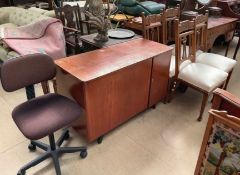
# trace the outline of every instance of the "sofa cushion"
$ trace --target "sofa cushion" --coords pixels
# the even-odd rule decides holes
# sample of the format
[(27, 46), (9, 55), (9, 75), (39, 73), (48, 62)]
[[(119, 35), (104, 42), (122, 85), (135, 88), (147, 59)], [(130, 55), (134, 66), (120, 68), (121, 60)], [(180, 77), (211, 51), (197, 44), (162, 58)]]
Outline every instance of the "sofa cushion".
[(42, 15), (48, 16), (49, 17), (53, 17), (54, 18), (55, 17), (55, 13), (54, 10), (49, 10), (51, 11), (47, 10), (46, 10), (34, 7), (30, 7), (32, 8), (27, 9), (33, 12), (36, 12), (41, 14)]
[(152, 1), (146, 1), (139, 3), (144, 7), (152, 14), (157, 14), (163, 11), (163, 8), (164, 10), (166, 6), (164, 4), (160, 4)]
[(199, 63), (192, 63), (188, 65), (179, 72), (178, 78), (193, 85), (202, 89), (207, 92), (211, 92), (224, 83), (228, 76), (228, 73), (225, 72), (214, 67)]
[(4, 11), (0, 11), (0, 24), (8, 23), (9, 19), (9, 14), (7, 13), (2, 12)]
[(232, 59), (221, 55), (211, 53), (207, 53), (205, 52), (203, 53), (202, 53), (196, 57), (196, 62), (197, 62), (208, 65), (212, 66), (228, 73), (233, 69), (237, 62), (236, 61)]
[(0, 46), (0, 60), (5, 61), (7, 58), (8, 50), (7, 50), (4, 48)]
[(137, 1), (135, 0), (120, 0), (120, 2), (119, 3), (124, 6), (136, 6), (137, 5)]
[(147, 9), (140, 5), (138, 5), (131, 7), (125, 6), (123, 7), (124, 11), (124, 13), (129, 14), (127, 15), (137, 16), (141, 16), (141, 15), (143, 11), (145, 15), (149, 15), (151, 14)]
[(17, 52), (13, 51), (10, 51), (7, 56), (7, 59), (10, 59), (15, 57), (19, 57), (20, 56)]
[(39, 8), (34, 7), (31, 7), (27, 9), (34, 12), (37, 12), (41, 14), (43, 14), (48, 10), (46, 10)]
[(5, 24), (1, 24), (0, 27), (1, 28), (8, 27), (9, 28), (13, 28), (17, 27), (15, 24), (11, 23), (3, 23)]
[(47, 11), (42, 15), (49, 17), (55, 18), (56, 16), (54, 10), (50, 10), (52, 11)]
[(29, 24), (35, 20), (41, 17), (42, 17), (41, 13), (37, 12), (34, 12), (29, 10), (18, 8), (17, 8), (12, 12), (10, 13), (9, 18), (9, 22), (14, 24), (18, 26), (23, 26)]

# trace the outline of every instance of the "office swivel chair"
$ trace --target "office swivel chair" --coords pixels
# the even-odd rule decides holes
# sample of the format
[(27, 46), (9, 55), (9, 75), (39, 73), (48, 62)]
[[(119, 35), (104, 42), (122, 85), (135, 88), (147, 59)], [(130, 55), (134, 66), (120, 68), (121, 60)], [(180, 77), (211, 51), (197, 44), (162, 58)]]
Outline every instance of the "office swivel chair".
[[(57, 142), (55, 142), (54, 136), (54, 132), (62, 128), (66, 127), (82, 115), (83, 111), (78, 104), (63, 96), (56, 94), (50, 93), (29, 100), (19, 105), (13, 110), (12, 115), (14, 121), (19, 129), (27, 139), (31, 140), (29, 148), (32, 152), (37, 147), (45, 151), (44, 154), (24, 166), (19, 170), (18, 175), (25, 175), (26, 170), (40, 163), (48, 158), (52, 157), (57, 175), (61, 175), (61, 172), (58, 157), (64, 153), (69, 153), (80, 152), (80, 156), (84, 159), (87, 155), (87, 147), (61, 147), (62, 143), (69, 137), (69, 133), (66, 129)], [(3, 88), (8, 92), (12, 92), (21, 88), (52, 79), (56, 73), (54, 62), (49, 56), (41, 54), (34, 54), (30, 55), (24, 56), (18, 58), (14, 58), (4, 62), (1, 68), (1, 80)], [(38, 140), (49, 135), (50, 146), (35, 140)]]

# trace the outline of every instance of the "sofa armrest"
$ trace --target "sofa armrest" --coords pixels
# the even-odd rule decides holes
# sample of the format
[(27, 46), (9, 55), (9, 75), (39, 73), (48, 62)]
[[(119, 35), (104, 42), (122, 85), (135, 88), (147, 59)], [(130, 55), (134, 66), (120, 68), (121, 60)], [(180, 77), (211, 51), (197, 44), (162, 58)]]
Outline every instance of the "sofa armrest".
[(0, 24), (4, 24), (9, 22), (9, 13), (5, 13), (0, 11)]

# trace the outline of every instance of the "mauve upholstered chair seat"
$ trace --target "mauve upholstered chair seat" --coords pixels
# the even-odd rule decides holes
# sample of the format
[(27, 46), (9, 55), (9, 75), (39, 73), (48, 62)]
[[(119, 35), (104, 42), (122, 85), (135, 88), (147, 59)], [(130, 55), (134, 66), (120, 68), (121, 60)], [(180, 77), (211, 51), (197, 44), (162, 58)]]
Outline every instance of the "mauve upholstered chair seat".
[(46, 94), (48, 95), (41, 96), (28, 101), (18, 106), (13, 110), (12, 115), (13, 119), (18, 127), (25, 137), (31, 140), (37, 140), (49, 135), (62, 128), (65, 127), (80, 117), (83, 111), (79, 105), (67, 98), (63, 96), (55, 94)]

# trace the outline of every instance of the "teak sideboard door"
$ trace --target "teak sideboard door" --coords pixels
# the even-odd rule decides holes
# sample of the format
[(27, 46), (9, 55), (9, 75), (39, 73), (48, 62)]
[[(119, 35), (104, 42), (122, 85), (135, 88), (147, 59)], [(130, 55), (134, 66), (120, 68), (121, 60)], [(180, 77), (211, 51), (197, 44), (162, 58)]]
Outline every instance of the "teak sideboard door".
[(149, 59), (128, 67), (112, 73), (108, 75), (94, 80), (87, 83), (84, 88), (85, 90), (85, 107), (87, 118), (87, 122), (88, 130), (87, 128), (88, 139), (92, 141), (105, 134), (118, 126), (129, 119), (148, 108), (149, 84), (150, 83), (151, 67), (152, 67), (151, 60)]
[(151, 81), (150, 87), (149, 98), (149, 108), (155, 105), (159, 102), (164, 100), (167, 94), (168, 85), (169, 73), (171, 57), (172, 51), (170, 51), (163, 53), (153, 58)]

